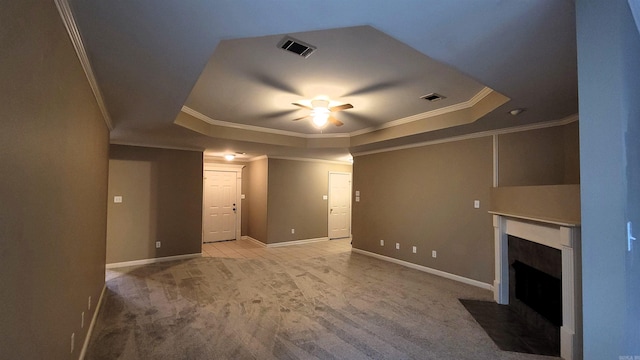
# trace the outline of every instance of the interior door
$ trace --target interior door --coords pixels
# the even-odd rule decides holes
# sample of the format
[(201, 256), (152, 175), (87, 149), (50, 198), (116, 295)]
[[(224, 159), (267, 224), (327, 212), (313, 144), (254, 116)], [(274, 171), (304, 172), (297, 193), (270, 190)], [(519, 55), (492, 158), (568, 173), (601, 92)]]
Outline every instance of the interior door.
[(329, 214), (328, 218), (329, 230), (329, 238), (332, 239), (351, 237), (351, 174), (347, 173), (329, 173)]
[(236, 172), (216, 171), (205, 171), (204, 203), (203, 238), (203, 242), (212, 242), (228, 240), (232, 240), (236, 238), (236, 215), (237, 211), (236, 186)]

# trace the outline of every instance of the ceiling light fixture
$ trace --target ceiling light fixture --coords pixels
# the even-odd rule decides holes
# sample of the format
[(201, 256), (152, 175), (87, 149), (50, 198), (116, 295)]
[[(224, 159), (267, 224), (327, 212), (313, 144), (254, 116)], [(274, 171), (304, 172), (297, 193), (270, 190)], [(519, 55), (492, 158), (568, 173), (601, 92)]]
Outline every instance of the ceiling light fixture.
[(326, 100), (314, 100), (311, 102), (313, 109), (311, 113), (313, 124), (318, 128), (322, 128), (327, 124), (330, 115), (330, 111), (328, 107), (330, 102)]
[(521, 108), (515, 108), (517, 109), (513, 109), (508, 112), (513, 116), (516, 116), (520, 114), (525, 110)]
[(231, 161), (235, 159), (235, 155), (233, 154), (228, 154), (224, 155), (224, 157), (227, 161)]

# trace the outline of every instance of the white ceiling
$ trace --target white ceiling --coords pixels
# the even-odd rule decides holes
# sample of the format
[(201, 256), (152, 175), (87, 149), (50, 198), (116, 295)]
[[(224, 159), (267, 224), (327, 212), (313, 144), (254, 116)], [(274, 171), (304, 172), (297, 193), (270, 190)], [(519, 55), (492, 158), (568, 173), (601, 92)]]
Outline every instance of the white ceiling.
[[(112, 142), (167, 147), (203, 149), (218, 153), (237, 151), (260, 155), (340, 159), (353, 152), (487, 130), (561, 119), (577, 112), (577, 82), (574, 1), (565, 0), (507, 1), (503, 0), (405, 1), (363, 1), (324, 2), (296, 0), (262, 1), (129, 1), (69, 0), (108, 111), (113, 121)], [(506, 97), (507, 102), (470, 123), (452, 123), (453, 127), (425, 128), (366, 142), (349, 142), (355, 135), (381, 127), (391, 121), (421, 119), (435, 110), (469, 102), (486, 87)], [(290, 104), (321, 95), (328, 96), (337, 103), (352, 103), (355, 108), (335, 114), (346, 125), (318, 131), (306, 121), (290, 121), (309, 113)], [(307, 60), (276, 47), (285, 33), (319, 48)], [(448, 97), (433, 104), (418, 98), (433, 91)], [(517, 118), (507, 114), (511, 108), (526, 108)], [(320, 142), (318, 137), (341, 137), (344, 141)], [(268, 134), (280, 134), (286, 138), (269, 138)]]

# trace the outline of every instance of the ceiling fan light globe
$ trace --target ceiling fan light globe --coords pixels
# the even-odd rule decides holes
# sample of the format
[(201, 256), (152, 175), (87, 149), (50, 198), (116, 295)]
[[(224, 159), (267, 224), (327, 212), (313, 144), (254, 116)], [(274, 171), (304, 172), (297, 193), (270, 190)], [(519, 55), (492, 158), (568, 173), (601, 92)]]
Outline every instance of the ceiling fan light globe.
[(317, 113), (313, 115), (312, 119), (313, 123), (316, 127), (321, 128), (325, 126), (328, 123), (329, 113)]

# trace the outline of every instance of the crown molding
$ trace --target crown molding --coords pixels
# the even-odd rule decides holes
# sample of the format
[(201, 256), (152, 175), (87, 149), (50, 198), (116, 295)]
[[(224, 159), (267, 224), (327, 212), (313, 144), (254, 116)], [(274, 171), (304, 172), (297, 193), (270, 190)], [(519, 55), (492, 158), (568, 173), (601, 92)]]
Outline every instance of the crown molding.
[(481, 90), (470, 99), (464, 102), (445, 107), (422, 113), (417, 114), (385, 123), (379, 126), (371, 127), (355, 131), (350, 133), (349, 136), (356, 136), (361, 135), (375, 131), (401, 125), (445, 114), (452, 112), (466, 109), (474, 106), (483, 99), (492, 93), (494, 91), (487, 87), (485, 87)]
[(308, 162), (325, 163), (343, 165), (352, 165), (352, 163), (348, 161), (330, 160), (319, 159), (309, 158), (287, 157), (283, 156), (268, 156), (268, 159), (288, 160), (291, 161), (301, 161)]
[(441, 139), (416, 143), (381, 149), (352, 153), (353, 157), (400, 150), (420, 147), (451, 142), (505, 134), (539, 129), (566, 125), (579, 120), (579, 114), (574, 114), (564, 118), (556, 120), (511, 127), (468, 134)]
[(213, 119), (193, 109), (183, 105), (181, 111), (200, 120), (212, 125), (239, 129), (243, 130), (260, 132), (280, 135), (311, 139), (309, 138), (347, 138), (351, 136), (347, 133), (325, 134), (307, 134), (290, 131), (274, 129), (269, 128), (223, 121)]
[(248, 162), (252, 162), (265, 159), (268, 159), (268, 156), (266, 155), (259, 155), (261, 156), (257, 156), (249, 159)]
[(470, 99), (464, 102), (426, 112), (395, 120), (385, 123), (379, 126), (370, 127), (349, 133), (321, 134), (307, 134), (295, 132), (242, 124), (217, 120), (211, 118), (193, 109), (186, 106), (181, 107), (183, 112), (212, 125), (234, 128), (253, 131), (304, 138), (348, 138), (368, 133), (425, 119), (472, 107), (493, 92), (491, 88), (485, 87)]
[(128, 146), (141, 147), (161, 149), (186, 151), (199, 152), (203, 153), (204, 158), (204, 150), (200, 148), (192, 147), (168, 146), (162, 146), (154, 144), (141, 142), (119, 141), (110, 141), (110, 145), (119, 145)]
[(108, 111), (87, 54), (80, 32), (78, 28), (70, 5), (68, 0), (54, 0), (66, 29), (88, 81), (103, 117), (105, 123), (109, 130), (113, 130), (114, 128), (113, 123)]

